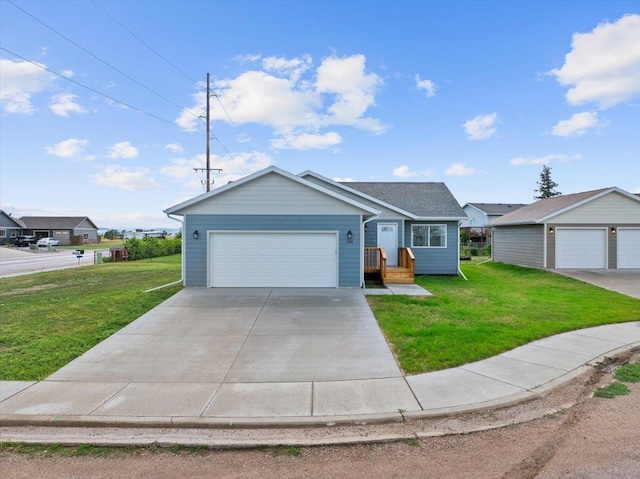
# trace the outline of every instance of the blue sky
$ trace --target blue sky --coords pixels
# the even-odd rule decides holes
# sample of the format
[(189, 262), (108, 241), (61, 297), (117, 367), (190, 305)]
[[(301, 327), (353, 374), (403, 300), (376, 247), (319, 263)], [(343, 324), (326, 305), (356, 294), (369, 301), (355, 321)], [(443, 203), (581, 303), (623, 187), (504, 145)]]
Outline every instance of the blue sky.
[(103, 228), (177, 227), (161, 211), (204, 192), (204, 174), (192, 170), (205, 167), (204, 85), (208, 71), (217, 97), (211, 98), (211, 166), (224, 171), (212, 175), (215, 187), (273, 164), (295, 173), (310, 169), (330, 178), (361, 181), (444, 181), (462, 206), (466, 202), (531, 203), (542, 166), (548, 164), (561, 192), (568, 193), (613, 186), (640, 193), (640, 1), (502, 1), (498, 2), (234, 1), (42, 1), (0, 0), (0, 208), (18, 217), (25, 215), (87, 215)]

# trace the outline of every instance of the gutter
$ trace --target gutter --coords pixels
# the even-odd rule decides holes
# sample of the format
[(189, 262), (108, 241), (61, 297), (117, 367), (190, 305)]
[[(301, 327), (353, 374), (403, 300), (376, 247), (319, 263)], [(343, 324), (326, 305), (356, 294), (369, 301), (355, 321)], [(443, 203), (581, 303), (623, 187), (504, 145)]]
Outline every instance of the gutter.
[[(184, 282), (184, 253), (182, 256), (181, 273), (181, 277), (179, 280), (166, 284), (146, 290), (145, 293), (148, 293)], [(184, 222), (180, 219), (171, 217), (170, 213), (166, 213), (168, 218), (177, 221), (181, 223), (182, 238), (185, 238), (184, 226)]]

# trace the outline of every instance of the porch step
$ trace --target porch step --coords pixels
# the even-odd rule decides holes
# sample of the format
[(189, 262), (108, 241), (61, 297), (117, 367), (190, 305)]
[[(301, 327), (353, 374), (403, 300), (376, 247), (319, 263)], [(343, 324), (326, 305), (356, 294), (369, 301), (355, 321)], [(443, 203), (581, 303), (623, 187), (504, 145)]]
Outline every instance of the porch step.
[(394, 267), (387, 267), (385, 276), (383, 279), (384, 283), (411, 284), (415, 283), (414, 282), (414, 277), (411, 273), (411, 270), (408, 268)]

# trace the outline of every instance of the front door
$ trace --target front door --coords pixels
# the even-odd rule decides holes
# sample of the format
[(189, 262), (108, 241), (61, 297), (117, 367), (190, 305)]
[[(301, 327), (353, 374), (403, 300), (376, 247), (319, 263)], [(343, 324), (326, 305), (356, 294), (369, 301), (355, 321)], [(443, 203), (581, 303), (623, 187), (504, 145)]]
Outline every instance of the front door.
[(384, 248), (387, 256), (387, 266), (398, 266), (398, 243), (397, 224), (393, 223), (386, 224), (384, 223), (378, 223), (377, 228), (377, 241), (378, 247)]

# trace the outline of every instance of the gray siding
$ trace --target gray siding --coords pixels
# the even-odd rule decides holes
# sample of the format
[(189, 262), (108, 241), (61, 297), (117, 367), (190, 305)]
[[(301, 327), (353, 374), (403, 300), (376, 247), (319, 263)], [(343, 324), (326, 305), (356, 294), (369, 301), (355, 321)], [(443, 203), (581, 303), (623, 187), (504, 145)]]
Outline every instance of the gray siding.
[(544, 225), (523, 225), (521, 226), (505, 226), (493, 227), (492, 236), (492, 255), (494, 261), (517, 265), (535, 267), (540, 268), (544, 268)]
[(404, 237), (404, 246), (411, 247), (411, 224), (443, 224), (447, 225), (447, 248), (411, 248), (415, 257), (415, 274), (427, 274), (454, 275), (458, 274), (459, 247), (458, 222), (441, 222), (435, 221), (427, 222), (421, 221), (415, 222), (405, 221)]
[[(194, 286), (203, 287), (207, 285), (207, 230), (265, 231), (339, 231), (339, 240), (338, 244), (339, 254), (339, 287), (361, 287), (360, 264), (361, 251), (360, 246), (360, 227), (361, 217), (357, 215), (344, 215), (340, 216), (326, 215), (288, 215), (284, 216), (276, 215), (195, 215), (191, 214), (185, 216), (185, 228), (183, 253), (185, 257), (184, 272), (186, 286)], [(351, 242), (346, 241), (347, 231), (352, 231), (353, 238)], [(200, 234), (196, 241), (193, 237), (193, 230), (198, 230)], [(313, 275), (313, 270), (308, 273)]]

